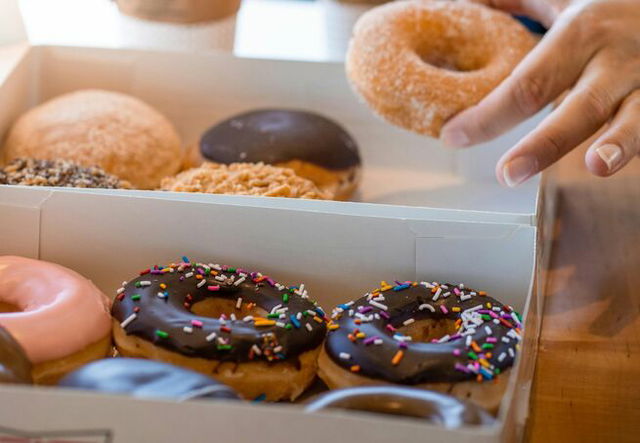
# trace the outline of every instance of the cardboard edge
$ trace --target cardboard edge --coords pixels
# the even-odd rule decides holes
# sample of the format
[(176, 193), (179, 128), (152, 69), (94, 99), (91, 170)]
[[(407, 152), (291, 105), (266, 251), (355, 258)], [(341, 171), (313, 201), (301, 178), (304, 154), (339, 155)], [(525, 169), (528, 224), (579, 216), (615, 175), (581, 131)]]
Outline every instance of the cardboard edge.
[(505, 426), (500, 440), (507, 442), (524, 440), (529, 431), (529, 419), (531, 407), (532, 393), (536, 373), (538, 350), (543, 324), (544, 305), (547, 280), (547, 272), (549, 268), (555, 223), (557, 186), (547, 173), (543, 173), (540, 186), (536, 224), (537, 228), (535, 247), (535, 265), (530, 298), (527, 303), (527, 317), (524, 322), (526, 331), (535, 330), (534, 335), (528, 334), (521, 355), (530, 359), (527, 366), (519, 364), (517, 382), (526, 384), (525, 389), (516, 390), (509, 413), (512, 417), (505, 417)]
[[(3, 401), (0, 405), (0, 417), (4, 408), (10, 408), (27, 396), (37, 412), (63, 401), (71, 410), (56, 411), (51, 414), (54, 418), (62, 414), (66, 418), (62, 424), (57, 421), (55, 425), (38, 423), (36, 428), (22, 429), (24, 423), (0, 423), (0, 431), (7, 429), (27, 434), (47, 432), (53, 434), (65, 431), (70, 432), (86, 432), (92, 430), (100, 430), (111, 435), (114, 440), (123, 441), (116, 425), (98, 425), (102, 419), (98, 413), (93, 423), (76, 423), (73, 419), (73, 410), (94, 407), (99, 411), (128, 410), (132, 415), (129, 419), (146, 417), (145, 409), (150, 408), (156, 411), (160, 408), (167, 411), (186, 408), (199, 413), (187, 414), (194, 419), (191, 424), (202, 419), (204, 413), (208, 411), (214, 412), (223, 404), (227, 414), (239, 414), (260, 411), (260, 420), (274, 423), (286, 419), (297, 419), (319, 429), (325, 424), (336, 421), (343, 430), (347, 424), (350, 429), (364, 429), (370, 426), (381, 432), (389, 425), (416, 438), (428, 432), (433, 441), (472, 441), (480, 443), (494, 441), (500, 430), (499, 425), (466, 427), (455, 429), (448, 429), (441, 426), (406, 417), (389, 416), (346, 410), (331, 410), (309, 413), (305, 412), (300, 405), (279, 403), (265, 405), (247, 402), (236, 402), (209, 400), (191, 400), (183, 402), (160, 398), (136, 398), (124, 394), (102, 393), (87, 390), (52, 387), (37, 387), (22, 385), (6, 385), (2, 387)], [(328, 440), (319, 432), (306, 436), (311, 442), (323, 442)], [(21, 413), (13, 411), (13, 417)], [(296, 424), (294, 426), (300, 428), (305, 425)], [(23, 421), (28, 422), (28, 416)]]
[(17, 0), (0, 0), (0, 11), (3, 11), (0, 15), (0, 46), (7, 43), (24, 42), (27, 40), (27, 35), (22, 14)]
[[(136, 190), (89, 189), (75, 188), (43, 187), (47, 189), (59, 193), (75, 193), (101, 195), (109, 195), (133, 198), (191, 202), (196, 203), (218, 205), (231, 205), (282, 210), (290, 210), (302, 212), (311, 212), (362, 217), (404, 219), (408, 221), (435, 220), (458, 222), (465, 222), (530, 226), (536, 215), (526, 214), (431, 207), (419, 207), (361, 202), (339, 201), (303, 200), (288, 198), (270, 198), (266, 197), (223, 195)], [(33, 189), (27, 186), (11, 186), (12, 188)], [(7, 185), (0, 185), (0, 190), (10, 187)]]
[(40, 190), (42, 192), (25, 194), (17, 191), (13, 195), (0, 194), (0, 224), (3, 228), (0, 232), (0, 255), (4, 247), (12, 251), (12, 255), (17, 254), (27, 257), (39, 259), (41, 250), (41, 236), (42, 208), (54, 192), (48, 190)]

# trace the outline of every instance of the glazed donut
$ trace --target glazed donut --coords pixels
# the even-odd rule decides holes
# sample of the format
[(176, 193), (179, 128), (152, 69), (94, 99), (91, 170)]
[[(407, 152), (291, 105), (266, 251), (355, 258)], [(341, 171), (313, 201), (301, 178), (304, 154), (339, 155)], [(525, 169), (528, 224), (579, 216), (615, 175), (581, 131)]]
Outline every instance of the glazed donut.
[(32, 378), (36, 384), (54, 384), (65, 374), (86, 363), (107, 356), (111, 351), (111, 326), (109, 312), (109, 299), (88, 280), (73, 271), (53, 263), (13, 256), (1, 256), (0, 261), (0, 301), (5, 309), (0, 310), (0, 326), (4, 327), (23, 348), (32, 364)]
[(375, 112), (391, 123), (420, 134), (437, 137), (444, 122), (457, 113), (477, 103), (503, 80), (534, 45), (536, 41), (520, 23), (505, 13), (474, 3), (434, 0), (409, 0), (392, 2), (375, 8), (362, 15), (355, 26), (346, 59), (346, 71), (353, 88)]
[(239, 399), (236, 393), (230, 388), (202, 374), (172, 365), (151, 360), (126, 358), (108, 358), (90, 363), (65, 376), (58, 384), (59, 386), (117, 394), (125, 394), (140, 398), (169, 398), (181, 401), (196, 399)]
[(367, 386), (334, 390), (320, 395), (309, 402), (305, 408), (305, 412), (317, 412), (327, 409), (335, 408), (411, 417), (424, 419), (431, 423), (441, 425), (448, 428), (457, 428), (470, 425), (492, 425), (496, 421), (490, 414), (473, 404), (459, 400), (454, 397), (437, 392), (411, 388), (386, 386)]
[(32, 366), (30, 361), (22, 348), (4, 328), (0, 326), (0, 383), (28, 384), (32, 383), (32, 379), (31, 374)]
[(156, 359), (192, 369), (212, 377), (236, 390), (244, 399), (292, 400), (299, 396), (313, 380), (317, 371), (317, 357), (326, 333), (326, 317), (321, 308), (309, 300), (303, 285), (299, 287), (287, 287), (276, 282), (268, 276), (238, 268), (187, 261), (186, 256), (181, 263), (152, 267), (120, 288), (112, 309), (115, 343), (122, 356)]
[(496, 411), (506, 386), (507, 376), (500, 376), (512, 366), (520, 345), (521, 322), (519, 316), (513, 309), (478, 291), (458, 285), (423, 282), (396, 282), (390, 285), (383, 281), (380, 287), (356, 301), (341, 305), (333, 311), (329, 334), (319, 360), (319, 375), (330, 388), (378, 384), (405, 385), (449, 393), (459, 398), (468, 399), (491, 411)]
[(239, 162), (263, 163), (291, 169), (299, 176), (310, 180), (333, 199), (348, 200), (357, 187), (361, 176), (361, 162), (357, 143), (345, 129), (333, 120), (313, 112), (290, 109), (260, 109), (236, 115), (214, 125), (205, 132), (189, 157), (192, 166), (200, 164), (203, 160), (226, 165)]

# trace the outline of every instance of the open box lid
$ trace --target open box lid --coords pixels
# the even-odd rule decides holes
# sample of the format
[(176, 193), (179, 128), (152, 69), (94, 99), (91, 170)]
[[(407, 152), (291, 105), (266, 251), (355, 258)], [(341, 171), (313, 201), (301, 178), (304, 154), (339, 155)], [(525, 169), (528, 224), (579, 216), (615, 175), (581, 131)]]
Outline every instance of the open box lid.
[(28, 46), (28, 39), (24, 24), (22, 15), (19, 8), (18, 0), (0, 0), (0, 83), (2, 83), (18, 61), (22, 58)]
[(0, 0), (0, 47), (6, 44), (26, 41), (27, 37), (20, 12), (17, 0)]

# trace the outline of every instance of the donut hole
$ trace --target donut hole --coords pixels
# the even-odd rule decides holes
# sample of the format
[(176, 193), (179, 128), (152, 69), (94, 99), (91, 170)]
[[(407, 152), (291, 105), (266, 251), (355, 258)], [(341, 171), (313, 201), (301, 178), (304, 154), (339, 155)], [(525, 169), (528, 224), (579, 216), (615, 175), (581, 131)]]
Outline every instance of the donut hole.
[(0, 301), (0, 313), (6, 313), (21, 312), (22, 310), (17, 306), (13, 304), (5, 302)]
[(426, 319), (422, 320), (417, 320), (409, 325), (398, 328), (398, 330), (401, 334), (411, 336), (413, 342), (430, 342), (434, 339), (439, 339), (446, 335), (454, 335), (457, 330), (454, 321), (445, 319), (436, 320), (434, 319)]
[(456, 72), (465, 72), (474, 71), (483, 68), (489, 61), (485, 51), (480, 50), (471, 42), (463, 42), (456, 40), (441, 39), (437, 41), (428, 41), (418, 44), (416, 48), (416, 53), (424, 63), (440, 69)]
[(236, 300), (225, 299), (221, 298), (211, 297), (198, 302), (191, 305), (190, 311), (197, 316), (215, 318), (219, 318), (223, 313), (227, 318), (233, 313), (236, 317), (241, 318), (249, 315), (263, 317), (267, 315), (267, 311), (254, 305), (251, 305), (247, 303), (242, 303), (239, 309), (236, 308)]

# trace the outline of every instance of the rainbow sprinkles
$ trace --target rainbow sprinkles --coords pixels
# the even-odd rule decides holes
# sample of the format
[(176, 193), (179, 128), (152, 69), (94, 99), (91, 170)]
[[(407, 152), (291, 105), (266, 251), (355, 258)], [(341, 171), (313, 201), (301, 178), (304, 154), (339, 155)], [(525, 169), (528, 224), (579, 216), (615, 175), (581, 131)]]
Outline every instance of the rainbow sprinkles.
[[(397, 281), (392, 284), (382, 281), (379, 287), (358, 300), (338, 305), (333, 311), (325, 350), (334, 363), (348, 370), (370, 378), (398, 384), (415, 385), (426, 383), (456, 382), (474, 379), (480, 382), (494, 380), (502, 372), (512, 366), (520, 347), (522, 324), (520, 317), (512, 308), (488, 296), (486, 292), (473, 290), (462, 284), (456, 284), (422, 281)], [(414, 340), (411, 334), (402, 330), (413, 331), (413, 335), (429, 335), (429, 341)], [(444, 330), (448, 332), (443, 335), (432, 336)]]

